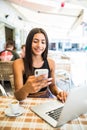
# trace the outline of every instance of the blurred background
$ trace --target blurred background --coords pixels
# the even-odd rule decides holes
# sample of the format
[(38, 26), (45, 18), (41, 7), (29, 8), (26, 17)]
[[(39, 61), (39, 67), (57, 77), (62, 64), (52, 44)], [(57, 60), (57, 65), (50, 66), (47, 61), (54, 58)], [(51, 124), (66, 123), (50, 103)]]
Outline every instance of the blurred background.
[(0, 34), (3, 34), (3, 36), (0, 35), (0, 44), (2, 44), (2, 46), (0, 46), (0, 49), (1, 51), (6, 40), (11, 39), (15, 40), (16, 42), (17, 49), (19, 49), (21, 45), (21, 44), (25, 43), (26, 37), (28, 32), (34, 27), (40, 27), (44, 28), (47, 32), (49, 37), (50, 43), (49, 49), (54, 50), (61, 50), (61, 49), (65, 51), (70, 50), (77, 50), (86, 49), (86, 45), (87, 39), (86, 40), (87, 30), (87, 0), (41, 0), (0, 0)]
[(47, 32), (49, 39), (49, 57), (53, 58), (57, 64), (62, 63), (63, 65), (68, 64), (70, 65), (70, 72), (72, 76), (73, 81), (77, 86), (82, 83), (86, 83), (86, 79), (87, 75), (86, 73), (87, 69), (87, 22), (87, 0), (0, 0), (0, 51), (2, 51), (7, 40), (14, 40), (16, 45), (17, 51), (19, 54), (20, 52), (22, 43), (23, 44), (25, 44), (27, 35), (31, 29), (35, 27), (39, 27), (43, 28)]

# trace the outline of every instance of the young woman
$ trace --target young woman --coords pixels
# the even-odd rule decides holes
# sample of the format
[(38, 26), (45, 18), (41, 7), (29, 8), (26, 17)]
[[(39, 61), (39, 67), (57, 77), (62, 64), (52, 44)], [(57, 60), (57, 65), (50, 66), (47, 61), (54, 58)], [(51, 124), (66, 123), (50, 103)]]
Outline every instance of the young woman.
[[(16, 98), (19, 100), (23, 100), (27, 97), (35, 97), (46, 98), (50, 98), (54, 95), (60, 100), (63, 102), (66, 100), (67, 94), (67, 93), (63, 91), (59, 91), (58, 88), (55, 83), (55, 65), (54, 61), (48, 58), (47, 59), (48, 49), (48, 38), (46, 32), (41, 28), (35, 28), (30, 31), (26, 40), (26, 44), (25, 57), (24, 59), (18, 59), (15, 61), (14, 62), (13, 67), (14, 75), (15, 93), (14, 93)], [(48, 77), (47, 79), (45, 74), (37, 77), (33, 75), (35, 74), (34, 73), (35, 69), (48, 69), (49, 72)]]

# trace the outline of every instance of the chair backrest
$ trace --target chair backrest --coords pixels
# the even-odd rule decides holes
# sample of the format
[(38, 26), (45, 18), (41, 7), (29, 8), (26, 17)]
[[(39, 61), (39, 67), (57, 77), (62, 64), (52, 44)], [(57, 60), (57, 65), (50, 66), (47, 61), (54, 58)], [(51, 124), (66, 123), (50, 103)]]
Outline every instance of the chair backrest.
[(10, 81), (11, 85), (11, 86), (14, 92), (14, 79), (13, 70), (13, 66), (12, 68), (13, 61), (11, 61), (5, 62), (7, 61), (3, 62), (5, 61), (0, 61), (0, 80), (2, 85), (4, 85), (4, 81)]
[(13, 75), (13, 71), (12, 67), (13, 61), (9, 61), (5, 62), (4, 61), (0, 61), (0, 80), (4, 80), (9, 81), (9, 76), (12, 75)]

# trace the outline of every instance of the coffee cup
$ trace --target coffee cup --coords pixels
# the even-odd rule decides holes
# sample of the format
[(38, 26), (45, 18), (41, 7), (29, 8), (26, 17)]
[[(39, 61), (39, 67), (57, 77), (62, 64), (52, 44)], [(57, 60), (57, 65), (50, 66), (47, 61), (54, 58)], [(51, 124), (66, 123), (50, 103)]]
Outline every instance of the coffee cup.
[(16, 115), (17, 114), (19, 114), (19, 109), (20, 105), (19, 107), (19, 101), (17, 100), (13, 100), (9, 103), (11, 104), (9, 105), (12, 113)]

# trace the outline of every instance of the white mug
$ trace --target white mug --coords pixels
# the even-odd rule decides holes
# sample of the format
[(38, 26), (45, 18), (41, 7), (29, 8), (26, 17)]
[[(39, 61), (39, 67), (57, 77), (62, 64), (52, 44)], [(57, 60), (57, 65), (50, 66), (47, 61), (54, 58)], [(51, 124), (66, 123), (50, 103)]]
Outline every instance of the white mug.
[(9, 105), (12, 113), (16, 115), (17, 114), (19, 114), (19, 101), (15, 100), (13, 100), (9, 103), (11, 104)]

